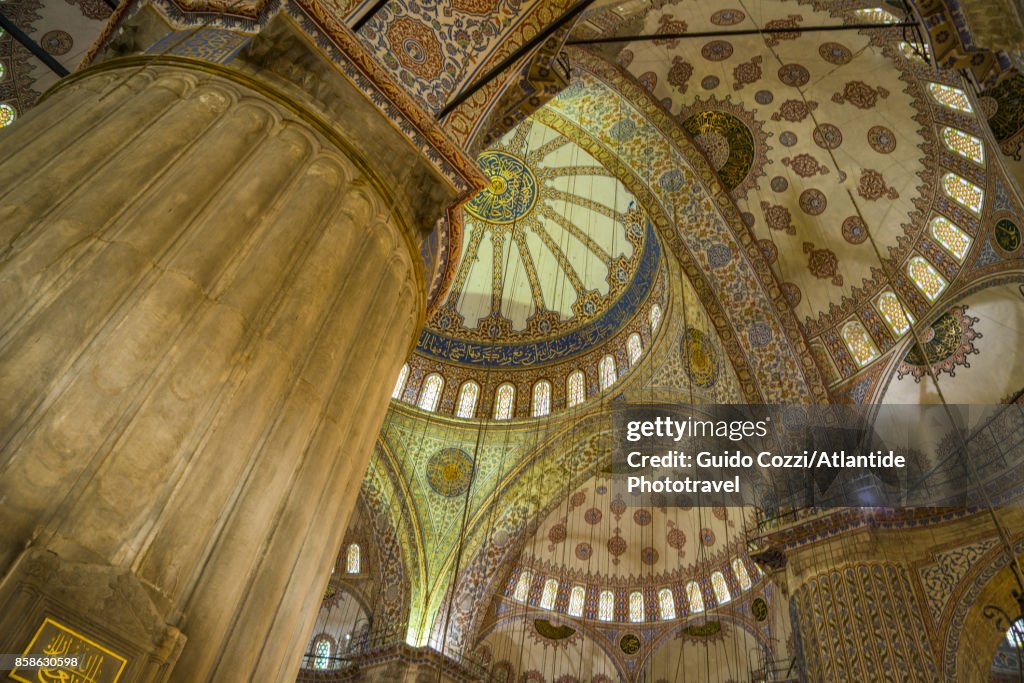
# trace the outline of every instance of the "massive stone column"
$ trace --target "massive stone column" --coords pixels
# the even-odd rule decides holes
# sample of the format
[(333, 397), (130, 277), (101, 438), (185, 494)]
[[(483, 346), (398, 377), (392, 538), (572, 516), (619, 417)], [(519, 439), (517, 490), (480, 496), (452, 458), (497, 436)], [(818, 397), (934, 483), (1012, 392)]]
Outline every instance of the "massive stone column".
[[(191, 60), (137, 56), (103, 63), (64, 82), (0, 138), (0, 652), (41, 651), (57, 642), (90, 655), (96, 681), (109, 680), (123, 665), (122, 680), (227, 681), (293, 680), (398, 370), (423, 322), (425, 293), (418, 249), (425, 225), (454, 195), (386, 122), (369, 125), (370, 110), (355, 91), (331, 93), (357, 120), (340, 125), (279, 79), (260, 77), (257, 69), (216, 67)], [(383, 154), (369, 159), (346, 135), (361, 127)], [(386, 164), (405, 169), (405, 185), (390, 179)]]

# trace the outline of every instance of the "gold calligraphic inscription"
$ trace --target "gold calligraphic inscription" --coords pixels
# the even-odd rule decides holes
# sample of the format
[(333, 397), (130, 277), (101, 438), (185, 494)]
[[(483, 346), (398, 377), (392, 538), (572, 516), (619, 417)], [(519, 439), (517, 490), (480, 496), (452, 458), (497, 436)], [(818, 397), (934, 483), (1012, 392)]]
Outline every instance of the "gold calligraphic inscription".
[(14, 669), (10, 674), (10, 678), (25, 683), (115, 683), (120, 678), (128, 660), (85, 636), (49, 618), (46, 618), (25, 650), (23, 658), (25, 664)]

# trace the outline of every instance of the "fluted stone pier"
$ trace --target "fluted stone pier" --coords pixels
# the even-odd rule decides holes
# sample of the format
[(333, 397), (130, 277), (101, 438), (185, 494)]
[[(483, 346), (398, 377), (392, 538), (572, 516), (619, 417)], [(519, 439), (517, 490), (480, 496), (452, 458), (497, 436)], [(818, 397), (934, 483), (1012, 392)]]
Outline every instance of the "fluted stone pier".
[[(418, 248), (426, 224), (455, 194), (420, 168), (408, 197), (346, 139), (344, 130), (275, 81), (184, 60), (139, 57), (103, 63), (64, 82), (0, 138), (0, 652), (23, 652), (47, 616), (106, 650), (104, 677), (124, 658), (121, 680), (274, 681), (293, 679), (397, 374), (423, 320), (425, 294)], [(421, 162), (397, 133), (374, 140), (415, 171)]]

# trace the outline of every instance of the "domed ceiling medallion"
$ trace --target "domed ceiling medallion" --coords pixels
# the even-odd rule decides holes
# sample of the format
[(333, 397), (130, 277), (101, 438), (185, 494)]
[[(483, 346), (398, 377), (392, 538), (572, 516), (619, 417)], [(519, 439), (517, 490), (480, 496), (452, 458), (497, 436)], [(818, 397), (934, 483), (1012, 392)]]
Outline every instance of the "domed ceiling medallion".
[(698, 100), (688, 107), (684, 106), (678, 117), (681, 126), (690, 134), (726, 187), (736, 198), (745, 197), (748, 191), (756, 187), (758, 178), (764, 175), (768, 151), (772, 148), (766, 144), (770, 134), (764, 132), (758, 121), (740, 105), (732, 102), (728, 96), (724, 101), (712, 97), (705, 101)]
[(537, 181), (533, 173), (523, 161), (514, 155), (501, 151), (484, 151), (477, 159), (478, 165), (490, 179), (490, 185), (476, 195), (467, 203), (465, 210), (473, 216), (492, 223), (509, 224), (527, 215), (537, 200)]

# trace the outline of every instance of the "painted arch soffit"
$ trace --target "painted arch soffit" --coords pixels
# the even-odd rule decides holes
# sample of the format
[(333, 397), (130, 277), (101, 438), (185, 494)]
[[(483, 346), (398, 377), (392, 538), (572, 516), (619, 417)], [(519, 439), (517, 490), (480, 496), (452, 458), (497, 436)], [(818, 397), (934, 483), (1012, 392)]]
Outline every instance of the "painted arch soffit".
[(626, 184), (644, 206), (657, 206), (672, 227), (660, 235), (671, 252), (680, 260), (687, 276), (716, 327), (726, 354), (735, 366), (746, 400), (773, 402), (824, 402), (829, 396), (796, 317), (763, 250), (744, 221), (728, 189), (691, 136), (633, 76), (590, 51), (573, 48), (569, 51), (574, 68), (573, 81), (537, 115), (554, 114), (579, 127), (600, 144), (624, 174)]

